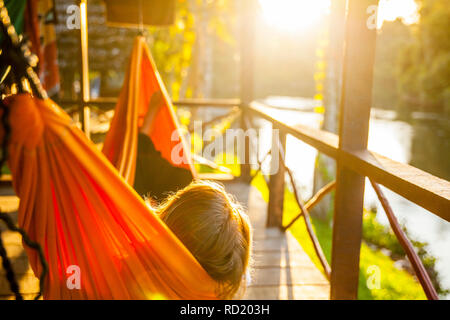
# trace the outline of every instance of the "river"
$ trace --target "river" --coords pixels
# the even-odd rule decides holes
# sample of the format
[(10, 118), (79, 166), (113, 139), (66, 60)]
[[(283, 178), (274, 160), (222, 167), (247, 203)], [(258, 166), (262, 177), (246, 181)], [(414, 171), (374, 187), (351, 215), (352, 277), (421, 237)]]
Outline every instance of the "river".
[[(369, 149), (399, 162), (413, 165), (421, 169), (446, 180), (450, 180), (450, 120), (424, 114), (417, 113), (413, 114), (413, 119), (407, 122), (396, 120), (396, 112), (373, 109), (371, 113), (368, 147)], [(427, 248), (429, 252), (436, 257), (436, 268), (439, 274), (441, 283), (444, 288), (450, 288), (450, 223), (438, 217), (419, 206), (401, 197), (387, 189), (383, 188), (397, 218), (408, 230), (411, 237), (417, 240), (428, 243)], [(315, 149), (288, 135), (286, 150), (286, 157), (287, 165), (294, 171), (297, 184), (301, 191), (302, 196), (306, 199), (312, 195), (314, 166), (317, 153)], [(286, 122), (293, 125), (299, 123), (318, 128), (322, 120), (322, 115), (309, 111), (294, 110), (290, 104), (289, 110), (272, 110)], [(365, 206), (368, 208), (377, 207), (377, 218), (382, 224), (389, 225), (388, 220), (369, 183), (366, 178)], [(259, 123), (264, 129), (260, 139), (262, 143), (261, 154), (270, 147), (270, 124), (262, 119)], [(440, 298), (450, 298), (449, 296)]]

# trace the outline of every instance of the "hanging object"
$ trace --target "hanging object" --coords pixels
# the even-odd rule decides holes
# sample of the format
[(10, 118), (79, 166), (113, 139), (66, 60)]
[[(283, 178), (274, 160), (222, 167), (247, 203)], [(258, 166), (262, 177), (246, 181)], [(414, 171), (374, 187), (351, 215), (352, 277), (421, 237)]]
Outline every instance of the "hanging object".
[(141, 25), (154, 25), (152, 26), (170, 25), (174, 23), (175, 17), (175, 0), (130, 0), (126, 1), (120, 0), (105, 0), (107, 23), (123, 27), (138, 27)]
[[(127, 182), (143, 195), (148, 193), (157, 198), (168, 192), (176, 191), (191, 182), (197, 175), (188, 146), (178, 123), (173, 106), (151, 54), (144, 37), (138, 36), (135, 40), (124, 82), (110, 127), (104, 142), (103, 152)], [(145, 126), (144, 122), (149, 112), (154, 115), (151, 122), (158, 125)], [(159, 94), (162, 100), (156, 105), (152, 106), (152, 98)], [(165, 176), (157, 176), (157, 172)], [(154, 152), (149, 151), (154, 148)]]

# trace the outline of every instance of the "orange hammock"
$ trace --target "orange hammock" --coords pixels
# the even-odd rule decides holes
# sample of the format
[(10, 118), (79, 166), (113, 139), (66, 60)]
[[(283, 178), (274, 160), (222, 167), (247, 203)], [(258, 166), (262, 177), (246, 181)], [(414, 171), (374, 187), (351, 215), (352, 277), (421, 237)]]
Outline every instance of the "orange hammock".
[[(156, 124), (152, 126), (144, 133), (152, 140), (156, 150), (160, 152), (162, 157), (169, 162), (172, 166), (186, 169), (191, 172), (192, 178), (196, 178), (197, 174), (192, 163), (191, 155), (179, 127), (173, 107), (164, 85), (154, 62), (144, 37), (138, 36), (135, 40), (128, 68), (112, 121), (103, 146), (103, 152), (128, 183), (133, 186), (135, 175), (138, 150), (138, 133), (148, 112), (152, 112), (154, 116), (152, 122)], [(155, 106), (151, 106), (152, 97), (157, 93), (161, 93), (162, 101)], [(154, 107), (156, 110), (149, 109)]]
[[(19, 226), (25, 229), (31, 238), (42, 245), (49, 267), (49, 275), (46, 280), (44, 294), (45, 299), (147, 299), (164, 297), (170, 299), (206, 299), (215, 298), (215, 283), (192, 255), (117, 172), (108, 160), (78, 128), (72, 124), (71, 119), (51, 100), (38, 100), (25, 93), (7, 98), (4, 102), (10, 109), (11, 135), (9, 149), (9, 166), (12, 172), (14, 188), (20, 199), (19, 214)], [(26, 248), (35, 275), (41, 274), (41, 267), (35, 251)], [(67, 285), (74, 276), (72, 264), (80, 268), (80, 290)], [(161, 118), (168, 114), (161, 111)]]

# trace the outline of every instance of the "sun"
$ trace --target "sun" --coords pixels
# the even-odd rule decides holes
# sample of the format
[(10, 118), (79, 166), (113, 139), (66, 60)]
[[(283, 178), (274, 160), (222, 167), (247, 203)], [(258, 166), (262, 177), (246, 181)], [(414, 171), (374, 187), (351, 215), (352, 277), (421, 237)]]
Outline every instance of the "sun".
[(380, 29), (384, 21), (393, 21), (399, 18), (406, 24), (416, 23), (418, 19), (418, 7), (417, 3), (413, 0), (380, 0), (379, 4), (378, 15), (378, 26)]
[[(271, 26), (278, 29), (289, 32), (295, 32), (304, 29), (310, 28), (315, 26), (329, 13), (332, 0), (259, 0), (262, 9), (262, 13), (265, 21)], [(404, 23), (408, 24), (417, 22), (418, 18), (418, 11), (417, 3), (413, 0), (380, 0), (378, 12), (378, 28), (381, 28), (383, 21), (392, 21), (398, 18), (402, 19)]]
[(330, 0), (259, 0), (262, 10), (263, 16), (267, 23), (276, 28), (288, 31), (296, 31), (310, 27), (318, 23), (322, 17), (329, 12), (330, 4)]

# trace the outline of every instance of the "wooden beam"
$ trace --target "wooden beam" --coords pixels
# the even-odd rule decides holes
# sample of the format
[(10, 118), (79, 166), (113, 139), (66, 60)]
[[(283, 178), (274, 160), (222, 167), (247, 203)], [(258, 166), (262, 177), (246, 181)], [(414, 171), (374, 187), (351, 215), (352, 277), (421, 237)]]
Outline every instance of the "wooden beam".
[(421, 170), (406, 164), (400, 163), (378, 154), (367, 150), (349, 152), (343, 151), (339, 157), (341, 163), (362, 175), (369, 177), (376, 182), (384, 186), (398, 194), (450, 222), (450, 182), (439, 178)]
[(246, 0), (244, 1), (240, 1), (241, 5), (240, 28), (240, 78), (241, 84), (240, 93), (241, 103), (244, 107), (248, 106), (250, 102), (254, 100), (254, 56), (255, 20), (255, 12), (257, 7), (256, 0)]
[(340, 150), (338, 148), (339, 140), (338, 136), (329, 132), (312, 128), (304, 125), (299, 125), (291, 126), (284, 123), (275, 114), (271, 114), (271, 108), (260, 103), (254, 102), (249, 109), (254, 115), (264, 118), (294, 137), (299, 139), (327, 155), (337, 160), (345, 166), (363, 175), (371, 178), (378, 183), (446, 220), (450, 222), (450, 182), (439, 178), (412, 166), (395, 161), (371, 151), (367, 150), (352, 151)]
[[(276, 127), (273, 127), (272, 133), (271, 164), (271, 173), (269, 177), (269, 199), (268, 204), (266, 226), (269, 227), (277, 227), (283, 229), (282, 225), (284, 202), (285, 178), (285, 166), (281, 163), (284, 157), (279, 157), (280, 150), (286, 150), (286, 135), (283, 131)], [(279, 147), (281, 142), (281, 148)]]
[[(203, 107), (226, 108), (230, 108), (237, 107), (241, 105), (240, 99), (184, 99), (171, 102), (173, 105), (187, 107)], [(85, 101), (85, 105), (93, 106), (94, 105), (103, 107), (103, 109), (113, 109), (117, 103), (118, 99), (117, 97), (98, 97), (100, 98), (95, 98)], [(75, 105), (80, 102), (72, 99), (62, 99), (58, 101), (60, 105)]]
[(89, 66), (88, 57), (88, 32), (87, 9), (87, 0), (81, 0), (80, 3), (80, 71), (80, 78), (81, 88), (79, 106), (79, 110), (80, 118), (82, 129), (85, 133), (88, 138), (90, 138), (90, 127), (89, 123), (90, 117), (90, 110), (88, 105), (86, 105), (86, 101), (90, 100)]
[[(340, 114), (339, 143), (339, 149), (349, 151), (366, 150), (367, 146), (371, 103), (372, 98), (373, 69), (375, 53), (376, 29), (368, 28), (367, 23), (368, 19), (367, 8), (377, 4), (377, 0), (347, 0), (346, 34), (344, 58), (343, 85)], [(362, 235), (362, 220), (365, 177), (357, 173), (343, 163), (338, 158), (333, 226), (331, 290), (330, 299), (357, 299), (359, 275), (359, 269), (360, 247)]]
[[(240, 1), (241, 5), (240, 28), (240, 80), (241, 84), (240, 93), (241, 106), (242, 110), (241, 121), (241, 128), (245, 130), (250, 129), (246, 127), (245, 118), (248, 114), (247, 109), (251, 101), (254, 100), (254, 59), (255, 17), (255, 13), (257, 6), (256, 0), (247, 0), (243, 1)], [(244, 152), (245, 158), (240, 160), (241, 179), (244, 181), (251, 181), (250, 148), (250, 141), (246, 136), (244, 143)]]
[(188, 107), (192, 106), (199, 107), (210, 107), (227, 108), (239, 106), (241, 105), (241, 103), (240, 99), (185, 99), (183, 100), (174, 101), (173, 104), (175, 105)]

